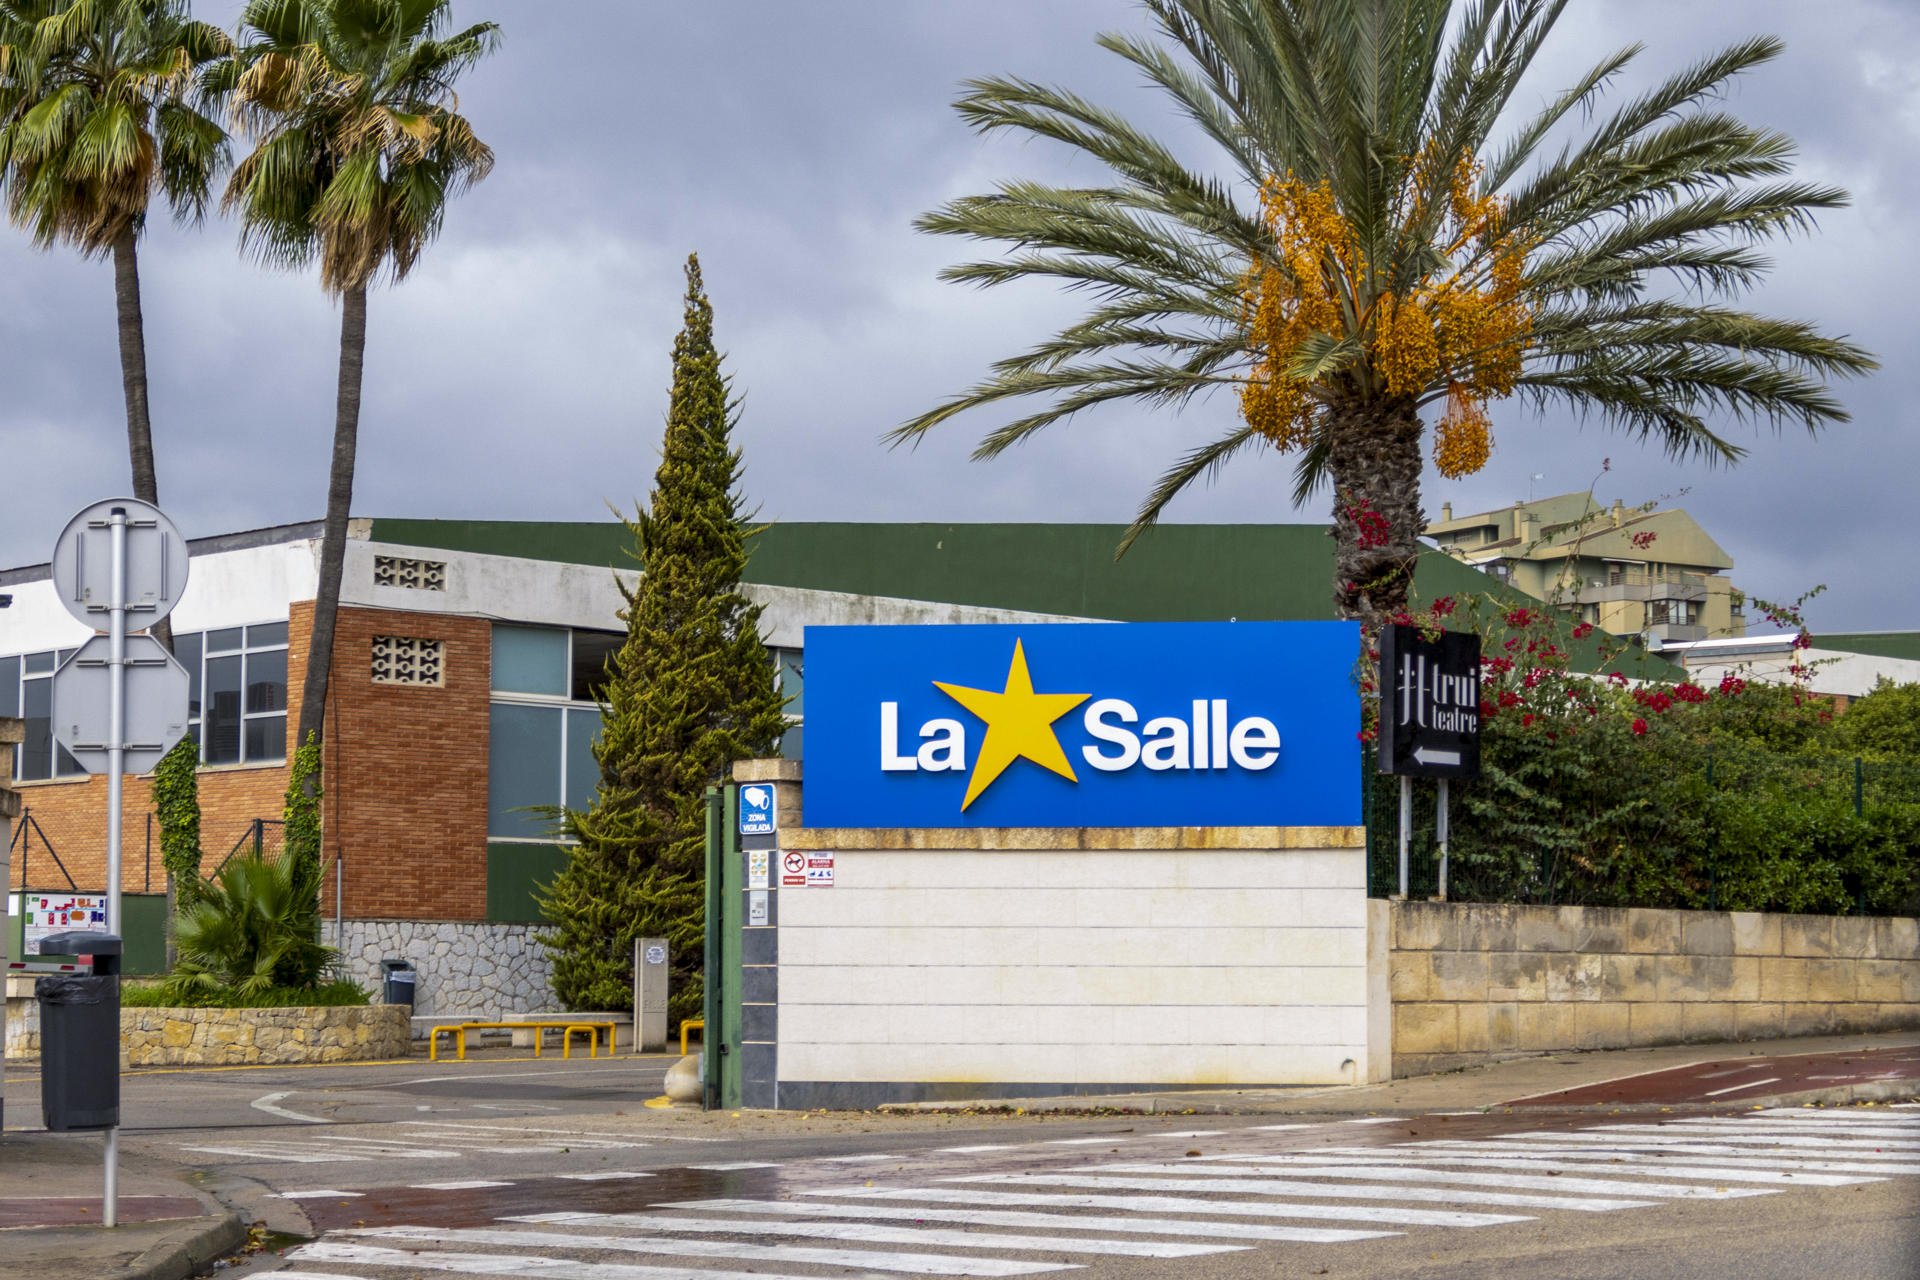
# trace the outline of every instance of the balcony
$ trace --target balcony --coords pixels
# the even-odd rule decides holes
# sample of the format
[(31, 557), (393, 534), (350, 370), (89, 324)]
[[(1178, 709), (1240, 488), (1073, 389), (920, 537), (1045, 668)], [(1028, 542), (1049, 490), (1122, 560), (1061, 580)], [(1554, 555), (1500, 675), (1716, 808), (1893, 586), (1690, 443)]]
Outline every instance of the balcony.
[(1597, 604), (1627, 601), (1646, 602), (1662, 601), (1702, 603), (1708, 595), (1708, 584), (1705, 576), (1669, 569), (1624, 568), (1609, 574), (1607, 581), (1593, 581), (1582, 586), (1573, 597), (1578, 604)]

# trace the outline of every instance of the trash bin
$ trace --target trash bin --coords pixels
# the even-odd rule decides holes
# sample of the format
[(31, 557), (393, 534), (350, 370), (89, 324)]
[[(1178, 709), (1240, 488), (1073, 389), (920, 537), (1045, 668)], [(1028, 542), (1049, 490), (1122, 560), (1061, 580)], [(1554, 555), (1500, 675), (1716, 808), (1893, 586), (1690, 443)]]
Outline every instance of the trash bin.
[(49, 1132), (113, 1128), (119, 1124), (121, 938), (113, 934), (71, 931), (47, 935), (40, 943), (40, 955), (90, 955), (90, 971), (41, 976), (35, 986), (40, 1018), (43, 1121)]
[(384, 1002), (388, 1004), (402, 1004), (414, 1006), (417, 974), (411, 962), (400, 958), (386, 958), (381, 961)]

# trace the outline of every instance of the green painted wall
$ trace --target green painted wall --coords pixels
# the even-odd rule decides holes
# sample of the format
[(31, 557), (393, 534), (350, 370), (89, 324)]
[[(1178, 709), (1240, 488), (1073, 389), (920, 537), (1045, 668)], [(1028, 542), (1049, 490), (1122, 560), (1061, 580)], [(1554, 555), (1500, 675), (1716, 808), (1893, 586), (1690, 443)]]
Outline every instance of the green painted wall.
[(568, 854), (560, 845), (492, 843), (487, 848), (487, 878), (486, 917), (489, 921), (508, 923), (540, 923), (544, 921), (537, 904), (535, 894), (566, 866)]
[(1920, 660), (1920, 632), (1884, 632), (1880, 633), (1847, 633), (1837, 634), (1815, 633), (1815, 645), (1819, 648), (1875, 656), (1913, 660)]
[[(123, 973), (128, 976), (150, 976), (165, 973), (165, 895), (123, 895), (121, 901), (123, 921)], [(5, 948), (9, 960), (36, 960), (42, 957), (23, 955), (25, 914), (10, 914), (7, 921)]]

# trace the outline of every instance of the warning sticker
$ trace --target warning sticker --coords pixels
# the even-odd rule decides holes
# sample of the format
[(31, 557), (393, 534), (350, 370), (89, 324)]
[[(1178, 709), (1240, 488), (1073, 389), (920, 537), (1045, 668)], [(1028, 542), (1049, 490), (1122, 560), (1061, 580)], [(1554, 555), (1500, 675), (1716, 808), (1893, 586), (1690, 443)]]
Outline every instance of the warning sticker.
[(805, 882), (808, 887), (821, 887), (832, 888), (835, 882), (835, 855), (830, 852), (807, 853), (805, 871)]
[(780, 882), (783, 887), (799, 887), (807, 884), (807, 855), (798, 851), (787, 851), (780, 854), (781, 866), (781, 878)]

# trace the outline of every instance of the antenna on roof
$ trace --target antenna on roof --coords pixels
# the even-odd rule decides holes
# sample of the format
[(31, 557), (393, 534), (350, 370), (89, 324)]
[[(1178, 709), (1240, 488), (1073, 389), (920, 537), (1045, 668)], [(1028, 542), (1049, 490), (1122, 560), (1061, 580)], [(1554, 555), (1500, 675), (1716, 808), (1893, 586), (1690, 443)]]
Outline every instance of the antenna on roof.
[(1534, 487), (1535, 483), (1545, 479), (1545, 473), (1535, 473), (1529, 477), (1529, 487), (1526, 501), (1530, 504), (1534, 497)]

